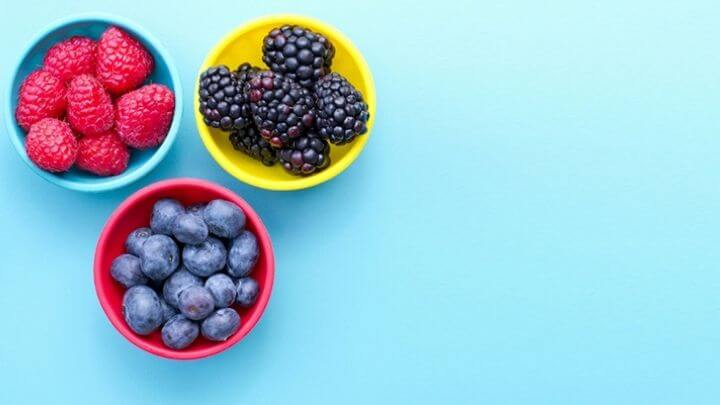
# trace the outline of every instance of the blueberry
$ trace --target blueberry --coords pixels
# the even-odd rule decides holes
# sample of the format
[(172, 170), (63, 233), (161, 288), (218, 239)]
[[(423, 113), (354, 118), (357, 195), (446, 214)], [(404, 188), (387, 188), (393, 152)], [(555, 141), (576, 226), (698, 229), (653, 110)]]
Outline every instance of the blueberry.
[(134, 255), (139, 256), (141, 251), (142, 246), (147, 239), (149, 237), (153, 234), (152, 229), (145, 227), (136, 229), (129, 234), (126, 240), (125, 245), (127, 252)]
[(201, 217), (188, 213), (177, 215), (172, 227), (172, 232), (174, 237), (180, 242), (188, 244), (199, 244), (206, 240), (208, 236), (208, 230), (207, 226)]
[(230, 306), (235, 301), (236, 289), (235, 285), (232, 279), (225, 274), (220, 273), (213, 275), (206, 280), (205, 287), (210, 291), (213, 296), (216, 308), (222, 308)]
[(214, 310), (214, 300), (212, 295), (209, 290), (201, 286), (190, 286), (181, 291), (179, 298), (179, 308), (182, 314), (188, 318), (194, 320), (200, 320), (205, 318)]
[(256, 301), (258, 297), (259, 293), (259, 286), (257, 282), (253, 279), (249, 277), (245, 277), (238, 280), (236, 290), (236, 303), (242, 307), (249, 307), (253, 305)]
[(196, 215), (202, 218), (204, 208), (205, 208), (206, 204), (204, 203), (197, 203), (191, 205), (187, 207), (186, 211), (190, 214)]
[(161, 297), (160, 300), (163, 316), (163, 323), (167, 322), (169, 319), (176, 315), (177, 315), (178, 311), (173, 307), (170, 305)]
[(168, 277), (179, 266), (179, 250), (173, 239), (165, 235), (156, 234), (149, 237), (143, 245), (140, 257), (142, 270), (145, 275), (154, 280), (162, 280)]
[(222, 308), (214, 312), (203, 321), (201, 325), (201, 332), (204, 337), (213, 341), (223, 341), (235, 333), (236, 333), (240, 326), (240, 317), (234, 309), (230, 308)]
[(183, 249), (182, 256), (184, 264), (190, 272), (202, 277), (206, 277), (220, 270), (225, 266), (226, 262), (227, 251), (223, 243), (218, 239), (209, 236), (204, 242), (198, 245), (186, 245)]
[(250, 232), (245, 230), (231, 242), (227, 260), (228, 264), (228, 272), (231, 276), (238, 277), (242, 277), (247, 276), (251, 272), (257, 261), (259, 254), (259, 250), (256, 237)]
[(111, 276), (117, 281), (127, 288), (137, 285), (142, 285), (147, 284), (148, 280), (141, 270), (141, 262), (139, 258), (130, 254), (122, 254), (113, 260), (110, 269)]
[(203, 284), (202, 280), (198, 277), (190, 272), (183, 266), (169, 277), (165, 282), (162, 290), (163, 292), (163, 296), (167, 303), (176, 308), (178, 307), (179, 294), (186, 288), (190, 286), (202, 286)]
[(178, 215), (185, 213), (185, 209), (177, 200), (168, 198), (160, 199), (154, 204), (150, 224), (151, 229), (156, 233), (168, 235), (172, 235), (172, 226), (173, 222)]
[(162, 328), (161, 335), (163, 342), (167, 347), (178, 350), (188, 347), (199, 335), (199, 329), (198, 324), (181, 315), (176, 315), (169, 320)]
[(132, 287), (125, 292), (123, 299), (122, 309), (126, 323), (136, 333), (142, 335), (148, 335), (160, 326), (163, 321), (163, 312), (159, 297), (150, 287), (140, 285)]
[(203, 211), (203, 218), (207, 225), (210, 232), (215, 235), (226, 238), (232, 238), (238, 235), (244, 227), (246, 219), (242, 209), (235, 204), (224, 200), (214, 200), (209, 202)]

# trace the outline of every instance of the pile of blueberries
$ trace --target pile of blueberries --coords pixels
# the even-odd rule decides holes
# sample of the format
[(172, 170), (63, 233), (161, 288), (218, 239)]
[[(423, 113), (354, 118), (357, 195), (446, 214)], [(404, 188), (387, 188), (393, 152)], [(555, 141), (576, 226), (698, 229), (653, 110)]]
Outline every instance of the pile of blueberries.
[(260, 255), (256, 236), (245, 228), (246, 217), (241, 208), (229, 201), (217, 199), (205, 204), (195, 204), (185, 208), (177, 199), (163, 198), (154, 204), (149, 228), (139, 228), (130, 233), (125, 243), (126, 253), (115, 258), (110, 269), (113, 278), (127, 288), (123, 298), (122, 311), (127, 325), (138, 335), (149, 335), (160, 327), (162, 340), (167, 347), (178, 350), (188, 347), (200, 334), (211, 341), (225, 341), (240, 328), (240, 315), (230, 306), (251, 307), (259, 296), (259, 285), (250, 275)]

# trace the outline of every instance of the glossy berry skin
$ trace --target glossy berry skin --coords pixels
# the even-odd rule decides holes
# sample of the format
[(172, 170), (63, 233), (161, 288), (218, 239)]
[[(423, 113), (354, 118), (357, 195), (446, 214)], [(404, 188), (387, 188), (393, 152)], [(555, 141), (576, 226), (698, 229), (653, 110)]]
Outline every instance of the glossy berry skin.
[(203, 282), (201, 278), (189, 272), (185, 267), (181, 267), (181, 268), (168, 277), (163, 286), (162, 290), (165, 301), (170, 305), (177, 308), (179, 304), (178, 303), (180, 293), (186, 288), (192, 286), (202, 286)]
[(216, 272), (221, 270), (226, 264), (227, 251), (222, 241), (212, 237), (208, 237), (205, 241), (197, 245), (185, 245), (182, 252), (183, 265), (192, 273), (201, 277), (207, 277)]
[(118, 99), (117, 104), (116, 129), (119, 136), (128, 146), (138, 149), (147, 149), (157, 146), (163, 142), (167, 134), (173, 119), (175, 104), (174, 93), (164, 85), (156, 84), (151, 84), (125, 94)]
[(199, 325), (181, 314), (178, 314), (167, 321), (167, 322), (163, 327), (161, 333), (161, 337), (165, 345), (171, 349), (180, 350), (185, 348), (192, 344), (199, 334)]
[(245, 214), (240, 207), (233, 203), (228, 201), (216, 199), (209, 202), (203, 211), (203, 218), (208, 227), (210, 233), (223, 238), (232, 238), (240, 234), (245, 224), (246, 220)]
[(179, 250), (173, 239), (165, 235), (157, 234), (149, 237), (143, 245), (140, 257), (141, 261), (141, 268), (144, 274), (149, 278), (157, 281), (165, 279), (176, 270), (179, 264)]
[(44, 170), (51, 172), (63, 172), (69, 170), (76, 161), (78, 150), (78, 143), (68, 124), (53, 118), (45, 118), (32, 126), (26, 138), (26, 151), (28, 156), (31, 161)]
[(309, 88), (321, 77), (330, 72), (330, 68), (335, 52), (333, 45), (322, 35), (303, 27), (292, 25), (287, 25), (274, 29), (263, 39), (263, 60), (270, 69), (276, 72), (281, 73), (294, 80), (299, 84)]
[(18, 125), (26, 131), (29, 131), (32, 125), (46, 118), (58, 118), (64, 113), (66, 106), (66, 87), (63, 81), (54, 75), (43, 70), (36, 70), (28, 75), (21, 84), (19, 91), (15, 116)]
[(330, 147), (328, 142), (313, 133), (309, 133), (290, 142), (288, 146), (281, 149), (278, 153), (279, 160), (285, 170), (297, 175), (309, 175), (324, 169), (330, 164)]
[(75, 77), (69, 82), (66, 95), (67, 101), (67, 119), (74, 131), (83, 135), (90, 136), (98, 135), (106, 132), (112, 128), (114, 124), (115, 115), (113, 102), (110, 96), (99, 81), (93, 76), (88, 74), (84, 74)]
[(249, 156), (261, 162), (267, 166), (273, 166), (277, 160), (277, 152), (266, 140), (261, 137), (259, 132), (253, 124), (243, 129), (236, 130), (229, 135), (229, 139), (234, 149), (240, 151)]
[(167, 322), (167, 321), (173, 317), (178, 314), (178, 310), (172, 306), (167, 303), (162, 297), (160, 297), (160, 301), (163, 315), (163, 323)]
[(249, 307), (253, 305), (257, 300), (259, 293), (260, 288), (257, 282), (253, 279), (249, 277), (240, 278), (237, 282), (236, 291), (236, 303), (242, 307)]
[(178, 308), (183, 315), (192, 320), (200, 320), (206, 318), (214, 310), (214, 300), (209, 290), (201, 286), (191, 286), (186, 288), (180, 293), (178, 303)]
[(208, 236), (208, 230), (207, 226), (201, 217), (190, 213), (183, 213), (176, 217), (172, 224), (172, 231), (173, 235), (179, 242), (187, 244), (199, 244), (206, 240)]
[(127, 168), (130, 156), (130, 154), (126, 146), (113, 130), (106, 133), (94, 136), (88, 136), (84, 137), (78, 141), (78, 145), (77, 166), (81, 169), (100, 176), (111, 176), (123, 173)]
[(151, 229), (147, 227), (142, 227), (134, 230), (129, 234), (124, 244), (127, 251), (129, 253), (136, 256), (139, 256), (141, 251), (142, 246), (144, 243), (153, 233)]
[(153, 207), (151, 219), (150, 223), (150, 227), (154, 233), (169, 235), (172, 235), (172, 227), (175, 220), (178, 216), (185, 213), (185, 210), (182, 204), (177, 200), (169, 198), (163, 198), (158, 200), (157, 200)]
[(154, 62), (152, 56), (140, 42), (118, 27), (110, 27), (100, 37), (97, 48), (97, 62), (96, 73), (97, 77), (107, 90), (113, 94), (118, 95), (134, 89), (141, 85), (153, 70)]
[(111, 276), (117, 281), (125, 287), (128, 288), (138, 285), (144, 285), (148, 283), (148, 279), (141, 270), (141, 262), (139, 258), (130, 254), (122, 254), (113, 260), (110, 269)]
[(238, 313), (233, 308), (222, 308), (215, 311), (204, 320), (201, 325), (201, 332), (204, 337), (213, 341), (225, 341), (239, 330), (241, 321)]
[(350, 142), (356, 137), (367, 132), (367, 122), (369, 118), (368, 106), (365, 102), (360, 92), (353, 87), (344, 77), (337, 73), (331, 73), (317, 82), (314, 88), (314, 93), (316, 101), (317, 121), (317, 131), (320, 136), (334, 144), (341, 145)]
[(126, 322), (131, 329), (136, 333), (140, 335), (148, 335), (158, 328), (162, 324), (163, 318), (163, 312), (159, 297), (151, 288), (143, 285), (139, 285), (130, 288), (126, 291), (123, 298), (122, 311)]
[(199, 85), (199, 96), (200, 106), (199, 111), (203, 115), (205, 124), (226, 131), (238, 130), (244, 128), (252, 122), (250, 107), (243, 88), (249, 72), (259, 70), (247, 64), (243, 64), (238, 72), (231, 72), (227, 66), (223, 65), (211, 67), (201, 74)]
[(205, 287), (210, 291), (213, 296), (216, 308), (222, 308), (229, 307), (235, 300), (236, 291), (235, 284), (231, 278), (225, 274), (220, 273), (210, 276), (205, 282)]
[(231, 241), (227, 259), (228, 265), (228, 273), (234, 277), (244, 277), (251, 273), (258, 259), (259, 253), (259, 247), (255, 235), (248, 231), (244, 231)]
[(270, 71), (263, 71), (252, 76), (245, 85), (245, 90), (248, 95), (253, 118), (261, 136), (274, 147), (278, 148), (288, 144), (290, 140), (298, 137), (313, 125), (315, 119), (313, 111), (314, 101), (309, 91), (281, 74)]
[(73, 36), (54, 45), (48, 50), (44, 58), (43, 65), (43, 69), (59, 78), (62, 82), (67, 82), (76, 76), (84, 74), (94, 75), (96, 68), (96, 57), (97, 43), (90, 38), (81, 36)]

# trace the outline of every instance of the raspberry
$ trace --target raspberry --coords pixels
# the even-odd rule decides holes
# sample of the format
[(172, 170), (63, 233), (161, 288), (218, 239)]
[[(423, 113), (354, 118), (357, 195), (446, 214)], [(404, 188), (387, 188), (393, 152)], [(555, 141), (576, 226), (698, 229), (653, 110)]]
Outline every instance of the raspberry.
[(98, 43), (97, 56), (97, 77), (107, 90), (113, 94), (118, 95), (134, 89), (141, 85), (153, 70), (154, 62), (152, 56), (141, 43), (118, 27), (109, 27), (102, 35)]
[(18, 124), (25, 130), (29, 130), (31, 126), (44, 118), (56, 118), (61, 116), (65, 109), (66, 104), (65, 95), (65, 87), (62, 81), (54, 75), (42, 70), (36, 70), (28, 75), (21, 85), (18, 96), (18, 100), (15, 115)]
[(64, 82), (68, 82), (74, 77), (81, 74), (94, 74), (96, 69), (96, 62), (95, 58), (97, 46), (95, 41), (87, 37), (78, 36), (74, 36), (52, 46), (45, 55), (43, 66), (44, 70), (55, 75)]
[(130, 154), (126, 146), (114, 131), (110, 131), (97, 136), (82, 138), (78, 143), (78, 147), (77, 164), (79, 168), (101, 176), (108, 176), (120, 174), (126, 170), (128, 163)]
[(139, 149), (145, 149), (159, 145), (164, 140), (172, 121), (175, 103), (174, 94), (167, 87), (157, 84), (150, 84), (126, 94), (118, 99), (116, 107), (117, 111), (116, 130), (121, 139), (129, 146)]
[(63, 172), (69, 170), (75, 161), (77, 155), (78, 147), (77, 141), (68, 124), (55, 118), (45, 118), (33, 125), (30, 130), (26, 138), (26, 149), (28, 157), (38, 166), (43, 169), (52, 172)]
[(76, 77), (69, 83), (67, 91), (67, 118), (73, 130), (88, 136), (99, 135), (111, 129), (114, 123), (114, 109), (111, 98), (102, 85), (96, 78), (88, 74), (84, 74)]

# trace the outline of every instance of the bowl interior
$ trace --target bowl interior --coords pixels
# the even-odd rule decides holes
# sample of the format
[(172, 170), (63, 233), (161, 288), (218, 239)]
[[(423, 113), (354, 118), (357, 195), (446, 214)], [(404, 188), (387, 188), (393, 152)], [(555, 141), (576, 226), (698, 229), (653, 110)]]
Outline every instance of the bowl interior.
[[(140, 28), (128, 22), (108, 17), (87, 17), (61, 22), (42, 33), (29, 47), (19, 63), (11, 83), (6, 115), (11, 138), (22, 158), (42, 176), (50, 181), (72, 189), (79, 189), (89, 191), (98, 191), (121, 186), (143, 175), (153, 167), (171, 146), (181, 113), (181, 102), (180, 85), (176, 75), (167, 60), (163, 50)], [(25, 133), (14, 120), (14, 113), (17, 103), (17, 93), (22, 82), (27, 75), (42, 66), (44, 56), (48, 49), (56, 43), (75, 35), (87, 36), (97, 40), (104, 31), (111, 25), (119, 26), (128, 32), (141, 42), (153, 56), (155, 61), (155, 68), (147, 82), (164, 84), (174, 92), (176, 97), (176, 105), (174, 119), (167, 138), (160, 147), (146, 150), (132, 150), (128, 168), (125, 172), (117, 176), (101, 177), (74, 168), (65, 173), (57, 174), (44, 171), (36, 167), (28, 158), (24, 146)]]
[[(131, 196), (116, 209), (103, 230), (97, 248), (94, 267), (94, 273), (97, 294), (101, 304), (109, 319), (116, 329), (138, 347), (160, 356), (177, 359), (190, 359), (204, 357), (220, 352), (241, 340), (256, 324), (268, 302), (272, 287), (274, 274), (274, 260), (271, 243), (266, 229), (257, 215), (247, 203), (229, 190), (200, 180), (180, 179), (156, 183), (141, 190)], [(186, 205), (220, 198), (236, 203), (242, 208), (247, 217), (246, 228), (257, 236), (260, 246), (260, 255), (256, 266), (251, 275), (259, 283), (261, 290), (257, 303), (249, 309), (233, 306), (241, 316), (241, 329), (225, 342), (213, 342), (200, 337), (188, 348), (178, 351), (164, 347), (158, 330), (148, 336), (141, 336), (134, 333), (124, 321), (121, 309), (123, 295), (126, 289), (110, 276), (110, 266), (115, 257), (125, 252), (124, 243), (130, 232), (139, 227), (148, 226), (153, 204), (161, 197), (175, 198)]]
[(363, 148), (368, 139), (374, 122), (375, 112), (375, 89), (369, 68), (358, 50), (344, 35), (331, 26), (310, 18), (292, 15), (280, 15), (261, 18), (243, 26), (226, 36), (211, 52), (201, 68), (201, 72), (211, 66), (223, 64), (233, 69), (245, 61), (263, 67), (261, 46), (263, 39), (272, 29), (287, 24), (295, 24), (304, 26), (324, 35), (332, 42), (336, 50), (331, 69), (343, 75), (360, 91), (369, 107), (370, 119), (367, 126), (368, 132), (347, 145), (339, 146), (331, 145), (331, 164), (326, 170), (307, 177), (299, 177), (288, 173), (278, 165), (268, 167), (253, 159), (233, 149), (226, 133), (204, 124), (198, 111), (199, 103), (195, 96), (195, 112), (198, 129), (208, 150), (223, 168), (239, 179), (262, 188), (285, 190), (299, 189), (312, 186), (326, 181), (340, 173), (351, 164)]

